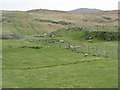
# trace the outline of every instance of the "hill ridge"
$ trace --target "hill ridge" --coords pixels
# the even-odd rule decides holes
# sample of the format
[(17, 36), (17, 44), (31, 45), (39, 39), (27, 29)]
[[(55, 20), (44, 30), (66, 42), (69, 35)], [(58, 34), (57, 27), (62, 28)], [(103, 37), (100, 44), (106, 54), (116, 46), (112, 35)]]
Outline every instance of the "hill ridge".
[(77, 9), (71, 10), (68, 12), (80, 13), (87, 13), (100, 12), (104, 10), (90, 8), (79, 8)]

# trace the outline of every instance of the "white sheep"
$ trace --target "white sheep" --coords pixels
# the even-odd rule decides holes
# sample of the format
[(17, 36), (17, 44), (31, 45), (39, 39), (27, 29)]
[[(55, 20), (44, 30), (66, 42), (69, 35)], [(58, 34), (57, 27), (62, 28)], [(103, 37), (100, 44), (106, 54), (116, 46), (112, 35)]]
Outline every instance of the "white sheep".
[(84, 54), (85, 57), (89, 55), (88, 54)]

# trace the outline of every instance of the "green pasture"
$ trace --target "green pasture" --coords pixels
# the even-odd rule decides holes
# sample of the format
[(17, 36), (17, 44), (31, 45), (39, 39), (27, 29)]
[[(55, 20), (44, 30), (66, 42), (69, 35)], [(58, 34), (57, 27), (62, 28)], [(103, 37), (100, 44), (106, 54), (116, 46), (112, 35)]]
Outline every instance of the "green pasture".
[[(2, 65), (2, 87), (5, 88), (117, 88), (118, 86), (118, 44), (117, 39), (109, 40), (112, 36), (115, 38), (117, 31), (117, 26), (103, 26), (79, 27), (82, 30), (77, 30), (78, 27), (73, 27), (68, 30), (64, 27), (68, 27), (69, 25), (64, 26), (50, 23), (42, 22), (35, 21), (31, 14), (29, 14), (26, 12), (4, 12), (3, 15), (3, 27), (2, 25), (3, 30), (3, 34), (8, 36), (13, 34), (23, 36), (22, 38), (18, 39), (15, 38), (11, 39), (0, 39), (0, 48), (0, 57), (2, 54), (2, 59), (0, 62)], [(94, 31), (101, 33), (101, 34), (97, 33), (92, 33), (93, 39), (89, 40), (85, 37), (90, 37), (90, 33)], [(103, 38), (102, 38), (102, 31), (106, 33)], [(59, 42), (61, 40), (65, 41), (63, 43)], [(89, 56), (85, 56), (86, 53)]]
[[(117, 42), (115, 41), (109, 41), (111, 42), (105, 41), (100, 41), (92, 43), (85, 41), (83, 41), (82, 45), (79, 41), (76, 43), (72, 43), (72, 45), (78, 45), (76, 44), (83, 46), (82, 48), (85, 53), (88, 53), (88, 46), (95, 47), (99, 48), (98, 49), (108, 53), (106, 58), (101, 52), (102, 55), (98, 56), (93, 56), (94, 53), (96, 53), (95, 49), (94, 49), (90, 51), (88, 56), (86, 58), (83, 53), (76, 53), (68, 50), (64, 48), (65, 44), (65, 43), (61, 44), (62, 48), (61, 46), (60, 48), (58, 43), (46, 43), (30, 42), (30, 41), (23, 38), (24, 39), (13, 39), (3, 40), (3, 57), (4, 57), (2, 61), (3, 65), (3, 87), (5, 88), (9, 87), (10, 88), (58, 88), (114, 88), (118, 87), (118, 82), (117, 84), (118, 79), (118, 75), (117, 68), (118, 70), (117, 57)], [(70, 40), (70, 42), (75, 42), (75, 40), (73, 40), (69, 39), (70, 37), (69, 38), (65, 40)], [(39, 49), (31, 48), (32, 47), (40, 47)], [(56, 38), (60, 40), (61, 37)], [(80, 49), (81, 51), (81, 48), (77, 48)]]

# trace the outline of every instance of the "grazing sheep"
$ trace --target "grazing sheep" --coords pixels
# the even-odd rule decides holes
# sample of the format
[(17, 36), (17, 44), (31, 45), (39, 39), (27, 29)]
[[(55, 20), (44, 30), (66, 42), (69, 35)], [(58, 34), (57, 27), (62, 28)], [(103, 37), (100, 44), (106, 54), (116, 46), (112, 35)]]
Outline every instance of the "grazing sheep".
[(46, 36), (48, 34), (46, 33), (43, 35)]
[(85, 57), (89, 55), (88, 54), (84, 54)]
[(93, 37), (89, 37), (89, 39), (93, 39)]
[(68, 46), (71, 48), (73, 48), (73, 46), (71, 45)]
[(50, 37), (55, 37), (55, 35), (50, 35)]
[(91, 36), (87, 36), (86, 39), (89, 40), (93, 39), (93, 37)]
[(60, 43), (64, 43), (64, 40), (59, 40)]
[(55, 37), (55, 35), (52, 35), (52, 37)]
[(69, 28), (66, 28), (66, 30), (69, 30)]

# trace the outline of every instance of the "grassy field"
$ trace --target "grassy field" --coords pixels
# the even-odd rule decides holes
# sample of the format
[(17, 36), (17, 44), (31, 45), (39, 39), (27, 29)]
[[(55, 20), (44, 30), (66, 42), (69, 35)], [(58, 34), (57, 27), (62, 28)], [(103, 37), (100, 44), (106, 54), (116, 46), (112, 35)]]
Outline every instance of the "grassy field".
[[(35, 49), (27, 48), (25, 49), (19, 48), (24, 45), (22, 44), (26, 45), (30, 46), (30, 45), (34, 46), (33, 43), (25, 43), (24, 40), (3, 40), (3, 58), (4, 56), (3, 63), (3, 87), (18, 88), (22, 88), (20, 87), (27, 88), (39, 87), (43, 88), (46, 87), (50, 88), (54, 87), (59, 88), (68, 88), (66, 87), (73, 88), (113, 88), (117, 87), (118, 74), (117, 73), (117, 60), (113, 54), (113, 58), (112, 59), (110, 55), (109, 58), (90, 56), (86, 57), (82, 54), (71, 52), (62, 48), (54, 47), (47, 47), (40, 45), (36, 45), (44, 47), (40, 49)], [(118, 45), (113, 42), (111, 42), (112, 48), (116, 49), (114, 48)], [(115, 53), (116, 50), (112, 51)], [(8, 47), (11, 46), (13, 47)]]
[[(118, 88), (118, 54), (117, 49), (118, 51), (117, 31), (118, 33), (117, 26), (117, 16), (115, 12), (111, 11), (99, 13), (89, 14), (79, 14), (71, 13), (60, 11), (38, 10), (33, 10), (28, 12), (12, 11), (3, 11), (3, 18), (2, 16), (3, 21), (0, 22), (2, 25), (3, 30), (1, 30), (3, 35), (0, 40), (0, 48), (0, 52), (0, 56), (2, 55), (3, 57), (0, 63), (2, 66), (2, 87), (5, 88)], [(106, 18), (110, 17), (112, 20), (107, 20)], [(72, 23), (69, 26), (68, 23)], [(92, 37), (92, 39), (88, 38)]]
[[(58, 35), (62, 35), (62, 36), (54, 38), (55, 39), (59, 40), (64, 39), (66, 43), (46, 43), (48, 42), (38, 43), (37, 41), (44, 38), (45, 39), (50, 39), (49, 35), (45, 37), (34, 39), (36, 38), (25, 39), (27, 38), (19, 39), (14, 39), (3, 40), (3, 87), (18, 88), (45, 88), (43, 87), (51, 88), (55, 87), (56, 88), (114, 88), (118, 87), (117, 80), (118, 82), (118, 78), (117, 69), (118, 68), (117, 61), (117, 41), (105, 41), (97, 39), (93, 39), (94, 43), (89, 43), (88, 41), (83, 38), (82, 38), (79, 40), (78, 36), (83, 37), (84, 35), (85, 34), (80, 31), (78, 31), (82, 33), (78, 33), (77, 31), (71, 33), (71, 31), (64, 31), (62, 30), (57, 32)], [(68, 50), (63, 47), (69, 43), (67, 42), (71, 42), (71, 45), (81, 45), (82, 48), (77, 48), (76, 50), (82, 51), (79, 53), (77, 53), (73, 51)], [(93, 55), (97, 53), (95, 48), (89, 50), (89, 53), (88, 50), (88, 46), (94, 47), (98, 48), (99, 52), (99, 56), (95, 56)], [(89, 55), (85, 58), (84, 53), (88, 53)], [(28, 40), (32, 40), (36, 42), (31, 42)], [(38, 47), (39, 48), (34, 48), (34, 47)], [(76, 33), (76, 38), (75, 36)], [(82, 49), (83, 51), (80, 50)]]
[(118, 87), (117, 83), (118, 79), (117, 72), (117, 61), (113, 60), (100, 60), (96, 61), (86, 62), (74, 64), (68, 65), (61, 65), (54, 67), (41, 68), (37, 69), (21, 70), (3, 70), (3, 87), (16, 88), (116, 88)]

